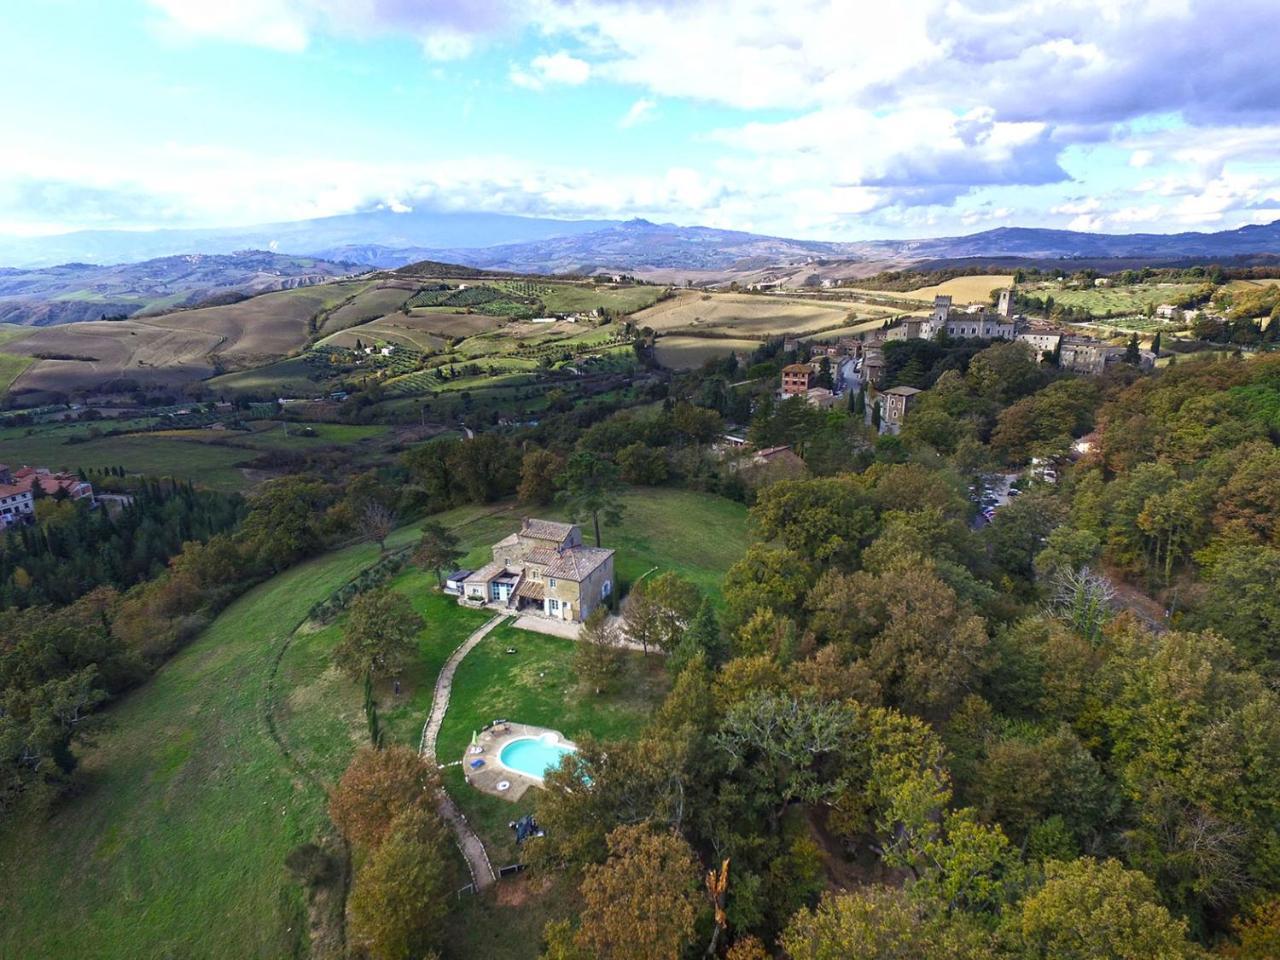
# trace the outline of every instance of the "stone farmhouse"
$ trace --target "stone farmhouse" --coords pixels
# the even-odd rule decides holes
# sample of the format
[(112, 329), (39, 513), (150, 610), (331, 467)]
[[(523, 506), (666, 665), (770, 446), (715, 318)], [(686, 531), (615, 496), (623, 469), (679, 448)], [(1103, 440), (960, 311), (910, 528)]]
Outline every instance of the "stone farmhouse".
[(518, 612), (540, 614), (551, 618), (575, 622), (582, 622), (602, 603), (607, 602), (614, 589), (614, 550), (583, 545), (580, 528), (573, 524), (525, 518), (519, 531), (492, 545), (493, 561), (476, 571), (457, 571), (448, 578), (448, 590), (461, 593), (460, 602), (502, 606)]

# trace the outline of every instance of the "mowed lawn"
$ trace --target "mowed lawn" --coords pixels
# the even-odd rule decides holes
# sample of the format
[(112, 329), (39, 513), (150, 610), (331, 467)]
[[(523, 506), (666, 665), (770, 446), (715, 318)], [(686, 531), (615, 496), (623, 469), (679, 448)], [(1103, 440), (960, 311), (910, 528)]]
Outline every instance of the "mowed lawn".
[[(729, 567), (744, 555), (750, 540), (746, 506), (716, 495), (663, 487), (630, 489), (621, 496), (623, 518), (617, 526), (602, 526), (602, 546), (615, 549), (615, 574), (624, 593), (645, 572), (672, 570), (689, 579), (714, 598), (719, 596), (722, 578)], [(466, 526), (463, 546), (468, 549), (463, 565), (476, 568), (493, 558), (488, 546), (518, 529), (523, 515), (563, 521), (571, 519), (560, 506), (536, 507), (508, 503)], [(589, 519), (580, 519), (584, 543), (594, 544), (593, 529)]]
[[(377, 547), (362, 544), (329, 554), (282, 574), (233, 603), (196, 641), (166, 664), (153, 679), (105, 713), (109, 726), (84, 754), (80, 793), (60, 804), (47, 822), (25, 824), (0, 834), (0, 957), (155, 958), (180, 957), (285, 957), (306, 955), (303, 895), (282, 864), (290, 849), (319, 835), (326, 825), (324, 785), (333, 782), (366, 735), (359, 686), (331, 669), (328, 653), (340, 635), (340, 625), (296, 631), (309, 609), (378, 558)], [(562, 729), (568, 736), (633, 734), (667, 685), (661, 658), (627, 654), (627, 678), (601, 699), (579, 690), (572, 675), (573, 642), (506, 629), (483, 643), (462, 663), (442, 737), (441, 755), (462, 750), (472, 728), (499, 714)], [(629, 492), (625, 522), (606, 534), (606, 543), (619, 549), (618, 571), (624, 580), (654, 566), (677, 570), (711, 590), (747, 544), (745, 508), (712, 495), (658, 489)], [(393, 580), (428, 622), (419, 639), (421, 662), (404, 676), (399, 699), (384, 685), (377, 693), (384, 727), (392, 741), (416, 745), (439, 667), (451, 652), (488, 614), (465, 610), (431, 590), (432, 577), (409, 569)], [(474, 557), (517, 526), (524, 509), (510, 504), (462, 508), (436, 517), (455, 530)], [(511, 851), (503, 832), (511, 805), (467, 791), (450, 770), (445, 778), (501, 860)], [(405, 547), (417, 539), (417, 523), (393, 533), (388, 546)], [(497, 956), (470, 940), (458, 947), (457, 956)], [(534, 957), (538, 943), (529, 937), (514, 955)], [(531, 913), (531, 929), (540, 929), (542, 902)]]
[[(306, 939), (301, 891), (284, 871), (283, 859), (292, 847), (314, 838), (324, 822), (324, 795), (288, 763), (267, 729), (266, 710), (270, 669), (280, 647), (312, 606), (376, 559), (377, 547), (362, 545), (330, 554), (287, 571), (233, 603), (204, 634), (106, 715), (110, 725), (97, 746), (84, 752), (81, 794), (59, 806), (50, 821), (0, 836), (0, 903), (5, 904), (0, 934), (0, 956), (101, 958), (220, 957), (283, 957), (301, 954)], [(396, 537), (407, 541), (414, 531), (400, 531)]]
[[(308, 772), (328, 785), (337, 781), (356, 746), (369, 742), (363, 707), (363, 687), (331, 666), (331, 652), (341, 639), (344, 616), (319, 630), (304, 628), (294, 638), (281, 661), (275, 715), (281, 739)], [(378, 683), (375, 692), (385, 742), (418, 748), (424, 721), (430, 709), (436, 677), (447, 658), (470, 633), (490, 619), (492, 614), (459, 606), (456, 599), (438, 592), (434, 576), (409, 566), (389, 583), (391, 588), (406, 595), (426, 624), (417, 639), (420, 659), (403, 672), (398, 696), (391, 682)]]
[[(669, 680), (662, 655), (624, 651), (622, 672), (614, 684), (599, 696), (579, 683), (574, 666), (576, 641), (517, 629), (508, 624), (491, 632), (464, 658), (455, 675), (448, 709), (437, 743), (437, 759), (445, 765), (462, 759), (472, 734), (496, 718), (555, 729), (574, 741), (588, 734), (606, 740), (635, 737), (667, 691)], [(466, 784), (460, 765), (446, 769), (445, 784), (482, 838), (496, 867), (517, 861), (520, 857), (507, 823), (532, 809), (533, 794), (528, 793), (517, 803), (482, 793)]]

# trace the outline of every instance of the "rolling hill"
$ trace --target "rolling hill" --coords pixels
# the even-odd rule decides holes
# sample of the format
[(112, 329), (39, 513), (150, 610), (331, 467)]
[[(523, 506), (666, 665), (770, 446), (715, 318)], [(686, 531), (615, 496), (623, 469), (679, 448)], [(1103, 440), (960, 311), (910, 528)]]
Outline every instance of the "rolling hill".
[(361, 271), (361, 267), (314, 258), (257, 251), (246, 251), (224, 255), (190, 254), (110, 266), (76, 263), (37, 269), (0, 268), (0, 322), (36, 326), (126, 317), (229, 302), (257, 294), (309, 286)]

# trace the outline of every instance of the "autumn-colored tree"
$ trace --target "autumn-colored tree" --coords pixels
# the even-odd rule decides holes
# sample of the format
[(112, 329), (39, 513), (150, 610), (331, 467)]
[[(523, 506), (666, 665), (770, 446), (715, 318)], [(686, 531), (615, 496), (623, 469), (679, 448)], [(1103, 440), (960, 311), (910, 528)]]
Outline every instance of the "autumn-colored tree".
[(1231, 960), (1274, 960), (1280, 956), (1280, 896), (1273, 896), (1258, 902), (1232, 924), (1233, 942), (1225, 944), (1219, 952)]
[(421, 569), (433, 571), (437, 577), (438, 584), (443, 586), (443, 571), (457, 562), (462, 556), (457, 536), (447, 528), (437, 522), (429, 521), (423, 525), (419, 542), (412, 555), (412, 563)]
[(542, 506), (550, 504), (555, 498), (558, 478), (564, 469), (565, 463), (563, 457), (551, 451), (535, 449), (524, 454), (521, 463), (521, 475), (517, 495), (522, 503)]
[(443, 942), (444, 924), (450, 910), (452, 886), (451, 852), (445, 829), (437, 812), (422, 805), (406, 809), (389, 824), (387, 838), (377, 847), (356, 876), (349, 903), (349, 935), (352, 942), (375, 960), (418, 960)]
[(725, 953), (726, 960), (770, 960), (770, 955), (761, 940), (754, 936), (749, 935), (736, 938)]
[(393, 820), (407, 809), (433, 805), (439, 790), (438, 773), (411, 748), (400, 746), (393, 746), (378, 750), (366, 746), (356, 752), (341, 779), (330, 795), (329, 812), (331, 820), (350, 842), (374, 848), (383, 842)]
[(736, 629), (748, 621), (759, 610), (769, 608), (778, 616), (795, 616), (802, 608), (804, 599), (816, 576), (816, 567), (807, 557), (789, 550), (758, 543), (750, 546), (745, 556), (731, 567), (725, 576), (724, 591), (726, 621), (731, 629)]
[(801, 556), (828, 564), (849, 566), (855, 564), (862, 550), (875, 536), (878, 523), (873, 497), (860, 477), (853, 475), (782, 481), (763, 488), (751, 515), (758, 525), (761, 541), (779, 539), (790, 550)]
[(643, 652), (647, 655), (650, 647), (658, 645), (662, 627), (661, 612), (656, 602), (643, 588), (641, 583), (630, 591), (622, 607), (623, 628), (627, 638), (632, 642), (641, 645)]
[(364, 505), (357, 517), (357, 524), (363, 538), (378, 543), (380, 550), (386, 550), (385, 542), (395, 525), (395, 513), (390, 507), (383, 503), (371, 500)]
[(1049, 861), (1045, 866), (1045, 885), (1024, 899), (1021, 911), (1021, 933), (1026, 957), (1038, 960), (1148, 960), (1190, 960), (1204, 956), (1200, 950), (1186, 939), (1186, 923), (1171, 916), (1157, 898), (1151, 881), (1139, 871), (1129, 870), (1113, 859), (1100, 862), (1087, 858), (1066, 862)]
[(584, 904), (576, 942), (598, 960), (678, 960), (691, 942), (702, 901), (698, 890), (699, 866), (688, 844), (675, 833), (657, 831), (645, 824), (617, 827), (608, 837), (609, 858), (604, 864), (587, 867), (581, 888)]
[(592, 960), (589, 952), (579, 946), (575, 939), (575, 931), (571, 922), (567, 920), (548, 921), (542, 933), (544, 948), (538, 960)]
[(989, 657), (986, 623), (940, 576), (928, 560), (918, 555), (899, 556), (891, 568), (875, 575), (862, 571), (848, 576), (831, 571), (823, 576), (809, 598), (815, 613), (812, 625), (819, 636), (843, 645), (848, 655), (865, 659), (875, 677), (881, 679), (887, 700), (913, 713), (944, 714), (979, 681)]
[(378, 678), (394, 675), (417, 654), (416, 637), (424, 624), (405, 595), (387, 588), (376, 588), (360, 595), (351, 605), (343, 631), (343, 638), (333, 651), (334, 662), (353, 679), (361, 680), (368, 675)]

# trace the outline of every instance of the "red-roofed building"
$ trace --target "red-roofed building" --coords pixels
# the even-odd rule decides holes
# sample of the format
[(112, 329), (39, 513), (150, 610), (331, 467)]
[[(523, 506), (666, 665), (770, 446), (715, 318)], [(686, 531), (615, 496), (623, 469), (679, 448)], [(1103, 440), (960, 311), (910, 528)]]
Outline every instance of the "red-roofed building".
[(0, 530), (34, 516), (38, 487), (39, 495), (66, 498), (73, 500), (88, 499), (92, 504), (94, 496), (92, 485), (71, 473), (51, 471), (47, 468), (24, 466), (14, 471), (8, 465), (0, 464)]

